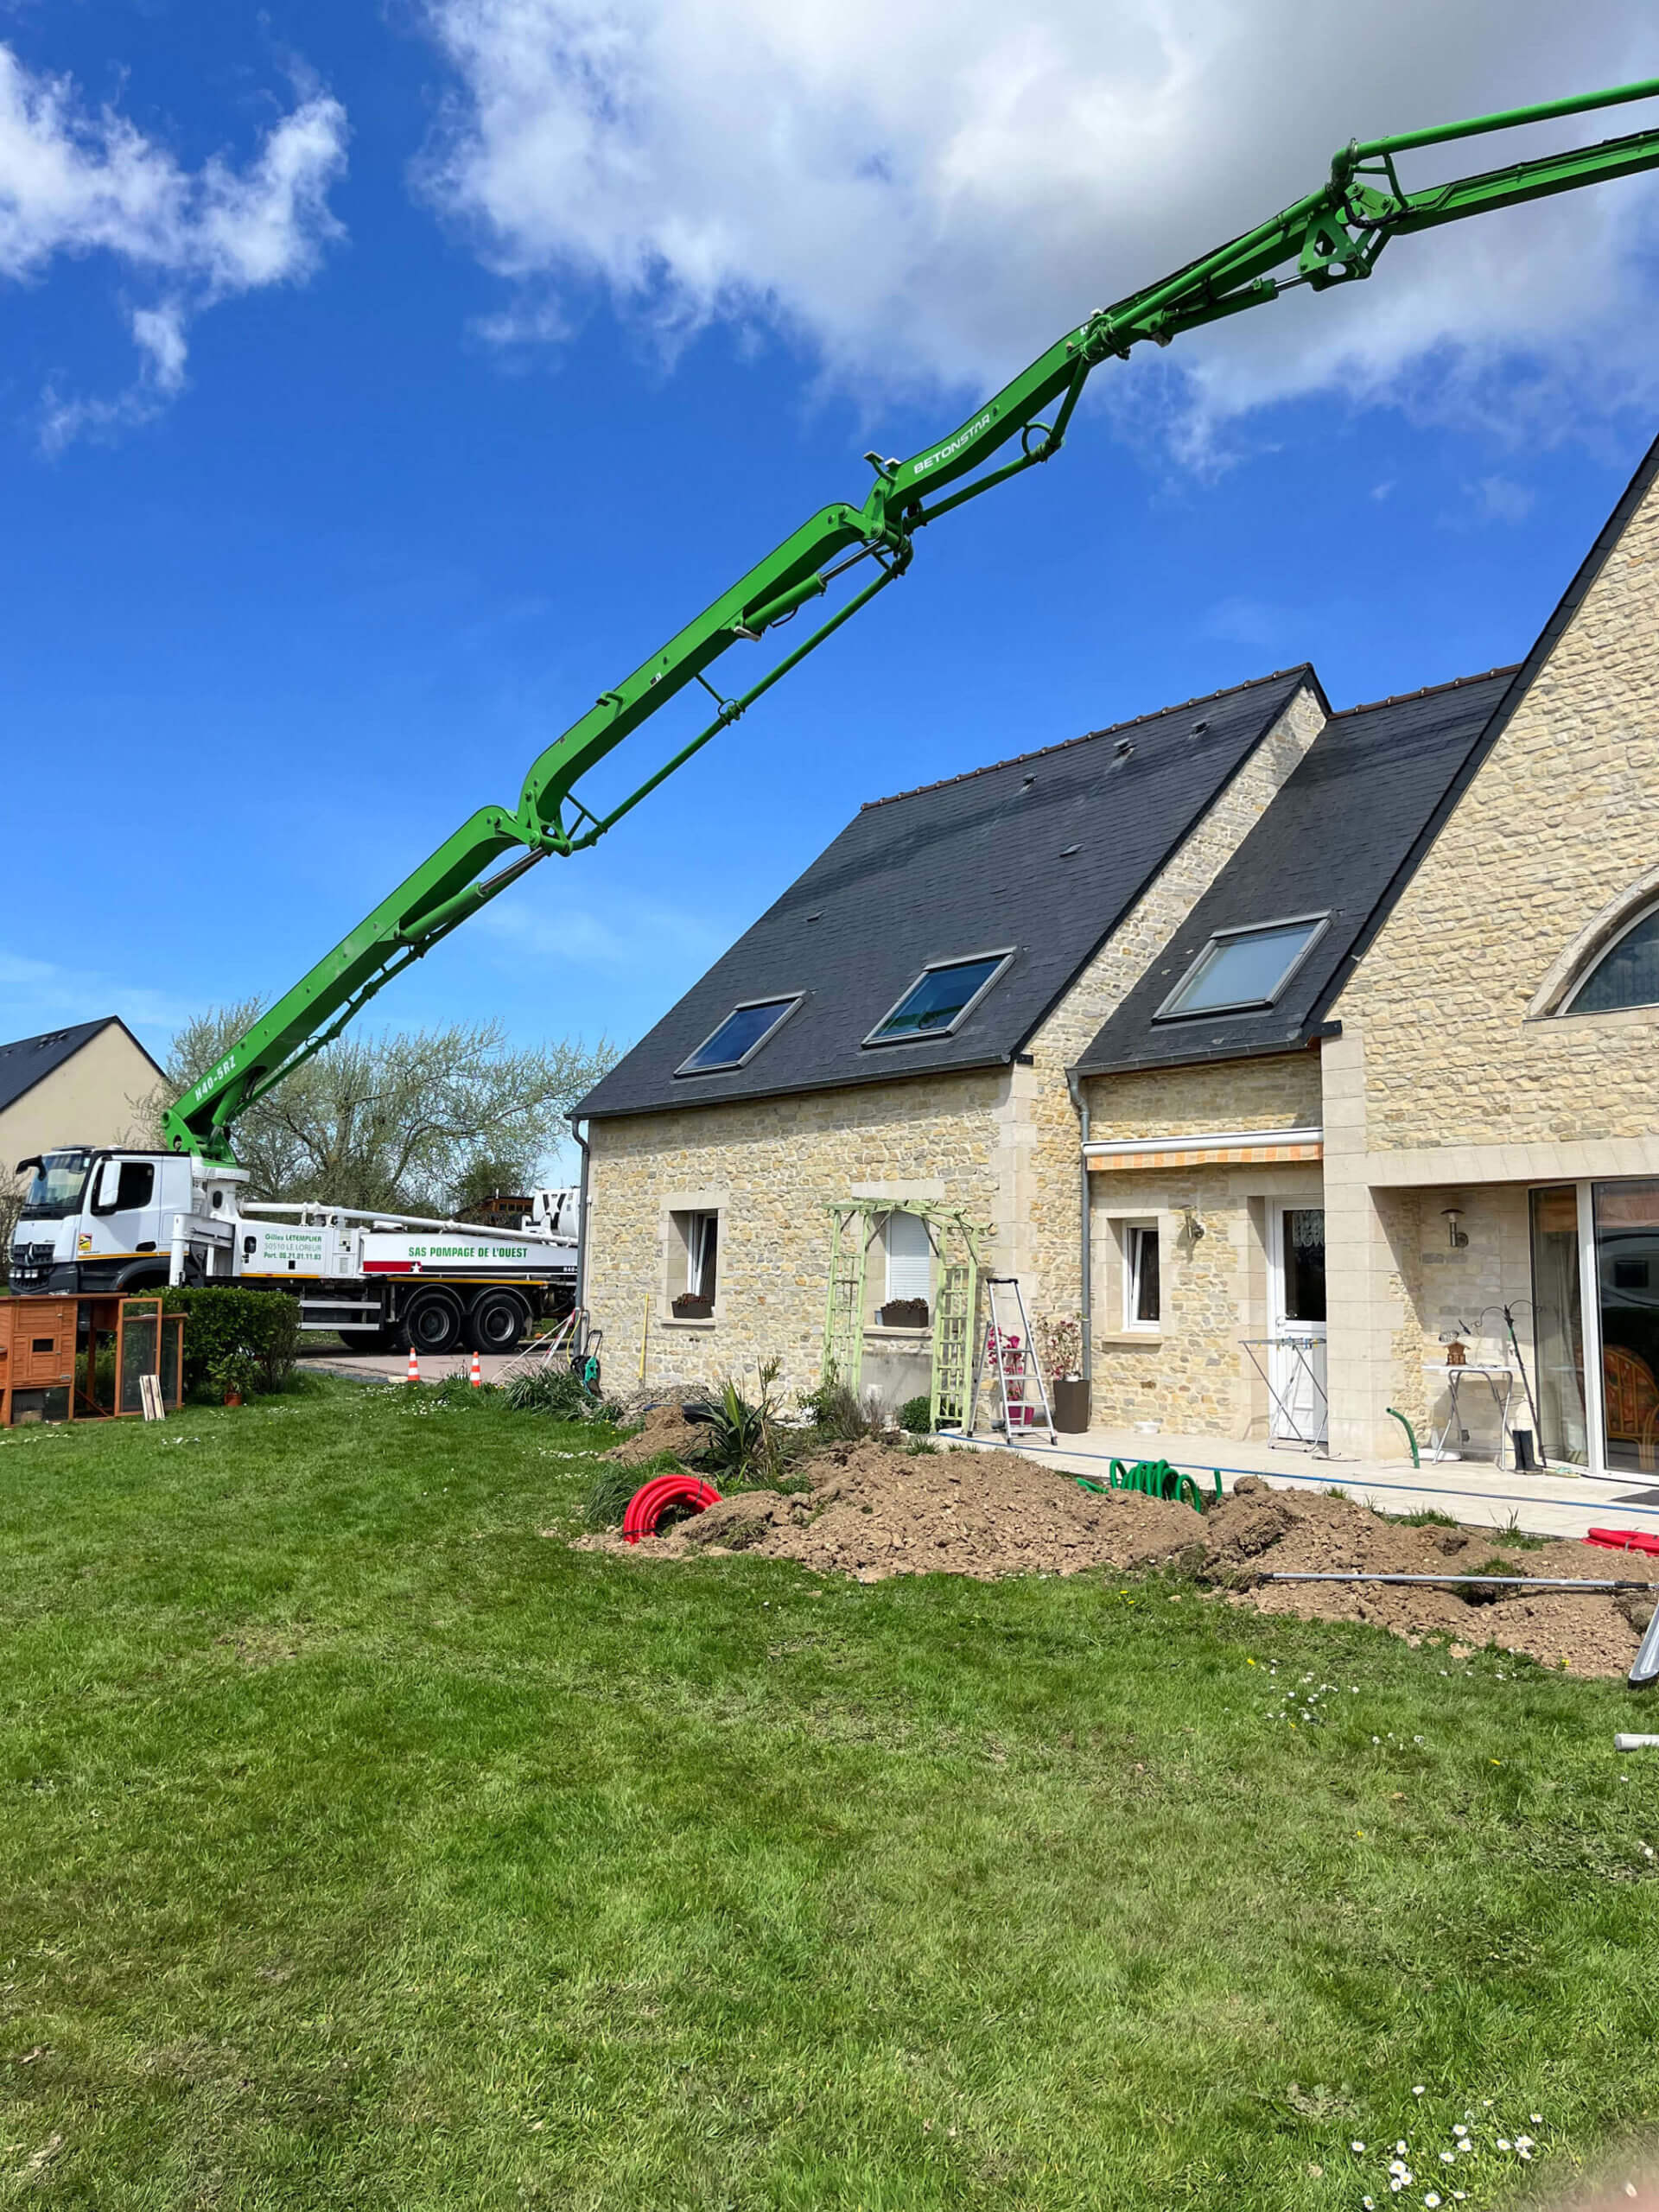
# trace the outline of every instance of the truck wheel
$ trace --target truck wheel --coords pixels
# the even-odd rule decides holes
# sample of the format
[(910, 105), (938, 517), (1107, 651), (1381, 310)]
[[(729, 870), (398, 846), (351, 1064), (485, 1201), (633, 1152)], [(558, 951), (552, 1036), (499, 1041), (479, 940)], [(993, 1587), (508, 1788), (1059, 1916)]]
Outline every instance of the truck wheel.
[(424, 1291), (407, 1303), (403, 1313), (403, 1328), (417, 1355), (438, 1356), (454, 1351), (461, 1336), (462, 1316), (459, 1300), (449, 1291), (435, 1288)]
[(521, 1341), (529, 1325), (530, 1316), (523, 1300), (516, 1293), (506, 1289), (490, 1289), (479, 1295), (467, 1316), (467, 1335), (470, 1346), (480, 1353), (502, 1354), (512, 1351)]

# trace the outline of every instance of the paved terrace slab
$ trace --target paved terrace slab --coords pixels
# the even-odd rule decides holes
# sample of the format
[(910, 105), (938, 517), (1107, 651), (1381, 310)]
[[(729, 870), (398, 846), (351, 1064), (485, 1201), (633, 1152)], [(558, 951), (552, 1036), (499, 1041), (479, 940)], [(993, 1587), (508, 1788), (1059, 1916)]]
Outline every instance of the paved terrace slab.
[(1414, 1468), (1403, 1461), (1360, 1461), (1327, 1458), (1303, 1446), (1241, 1442), (1177, 1433), (1100, 1430), (1062, 1439), (1058, 1447), (1023, 1437), (1015, 1446), (982, 1430), (971, 1439), (942, 1435), (942, 1443), (1008, 1451), (1063, 1471), (1106, 1481), (1111, 1460), (1164, 1460), (1206, 1481), (1219, 1468), (1225, 1491), (1243, 1474), (1262, 1475), (1274, 1487), (1340, 1491), (1397, 1517), (1433, 1509), (1470, 1526), (1515, 1527), (1531, 1534), (1580, 1540), (1592, 1525), (1629, 1528), (1659, 1535), (1659, 1475), (1626, 1474), (1599, 1478), (1556, 1471), (1522, 1475), (1478, 1459), (1444, 1460)]

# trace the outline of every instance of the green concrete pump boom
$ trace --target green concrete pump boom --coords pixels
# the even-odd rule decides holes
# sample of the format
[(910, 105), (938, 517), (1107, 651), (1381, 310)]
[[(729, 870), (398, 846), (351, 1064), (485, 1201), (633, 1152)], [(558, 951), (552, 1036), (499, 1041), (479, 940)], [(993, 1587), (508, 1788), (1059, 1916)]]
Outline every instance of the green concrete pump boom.
[[(371, 996), (548, 854), (570, 855), (590, 845), (849, 618), (906, 570), (917, 530), (1055, 454), (1091, 368), (1147, 340), (1164, 346), (1185, 332), (1269, 302), (1300, 284), (1318, 290), (1368, 277), (1389, 239), (1519, 203), (1659, 168), (1659, 129), (1576, 148), (1412, 193), (1400, 184), (1394, 157), (1412, 149), (1659, 95), (1659, 79), (1342, 149), (1320, 188), (1262, 225), (1073, 328), (950, 435), (903, 461), (868, 454), (875, 478), (862, 504), (822, 509), (585, 714), (531, 764), (516, 809), (487, 806), (476, 813), (260, 1019), (165, 1116), (171, 1147), (229, 1161), (229, 1131), (238, 1116), (335, 1035)], [(597, 812), (576, 793), (577, 782), (678, 693), (695, 682), (709, 691), (715, 710), (705, 727), (621, 802)], [(722, 697), (707, 673), (736, 644), (758, 639), (866, 561), (872, 572), (813, 631), (746, 689)], [(1017, 454), (976, 475), (983, 462), (1017, 439)]]

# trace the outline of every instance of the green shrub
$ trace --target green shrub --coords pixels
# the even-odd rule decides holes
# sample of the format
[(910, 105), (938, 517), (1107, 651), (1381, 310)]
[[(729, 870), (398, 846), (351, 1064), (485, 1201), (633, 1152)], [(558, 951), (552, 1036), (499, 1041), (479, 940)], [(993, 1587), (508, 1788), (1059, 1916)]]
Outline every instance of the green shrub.
[(163, 1293), (166, 1312), (184, 1313), (184, 1380), (187, 1394), (207, 1385), (224, 1389), (215, 1379), (219, 1372), (248, 1375), (255, 1389), (280, 1390), (292, 1375), (300, 1335), (298, 1301), (288, 1293), (228, 1287), (169, 1287)]
[(555, 1420), (569, 1421), (600, 1416), (605, 1409), (572, 1370), (545, 1363), (514, 1375), (504, 1387), (505, 1400), (511, 1411), (539, 1413)]
[(875, 1433), (876, 1425), (851, 1389), (830, 1371), (815, 1389), (802, 1395), (798, 1403), (810, 1414), (822, 1440), (856, 1442)]
[(499, 1389), (493, 1384), (474, 1385), (467, 1373), (456, 1373), (445, 1377), (428, 1388), (435, 1402), (452, 1409), (471, 1409), (480, 1404), (502, 1396)]
[(909, 1433), (920, 1436), (931, 1433), (932, 1427), (931, 1398), (925, 1395), (918, 1395), (906, 1402), (900, 1409), (898, 1416), (899, 1427)]
[(712, 1474), (723, 1475), (728, 1481), (771, 1483), (782, 1465), (776, 1412), (770, 1392), (779, 1364), (774, 1358), (759, 1370), (760, 1390), (756, 1402), (746, 1400), (730, 1378), (722, 1382), (718, 1400), (685, 1403), (687, 1418), (706, 1428), (708, 1440), (699, 1459)]

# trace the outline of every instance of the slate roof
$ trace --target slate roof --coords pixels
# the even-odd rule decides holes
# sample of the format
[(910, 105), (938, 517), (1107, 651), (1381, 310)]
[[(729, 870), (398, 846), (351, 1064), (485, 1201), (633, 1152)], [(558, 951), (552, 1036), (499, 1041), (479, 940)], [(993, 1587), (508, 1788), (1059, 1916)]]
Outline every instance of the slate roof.
[[(865, 806), (829, 848), (574, 1110), (595, 1118), (821, 1090), (1010, 1061), (1304, 685), (1326, 707), (1312, 669), (1304, 665)], [(875, 1048), (861, 1043), (927, 964), (1010, 947), (1015, 957), (979, 1006), (956, 1033)], [(805, 1001), (744, 1068), (677, 1079), (675, 1070), (740, 1002), (801, 992)]]
[(125, 1029), (117, 1016), (109, 1016), (0, 1046), (0, 1112), (9, 1108), (41, 1080), (74, 1056), (83, 1046), (112, 1023)]
[[(1333, 715), (1177, 934), (1104, 1025), (1077, 1064), (1082, 1074), (1181, 1065), (1292, 1049), (1316, 1034), (1325, 1012), (1351, 971), (1357, 943), (1509, 691), (1517, 671), (1510, 667)], [(1329, 926), (1272, 1007), (1229, 1014), (1203, 1014), (1159, 1021), (1156, 1013), (1218, 931), (1326, 912)]]

